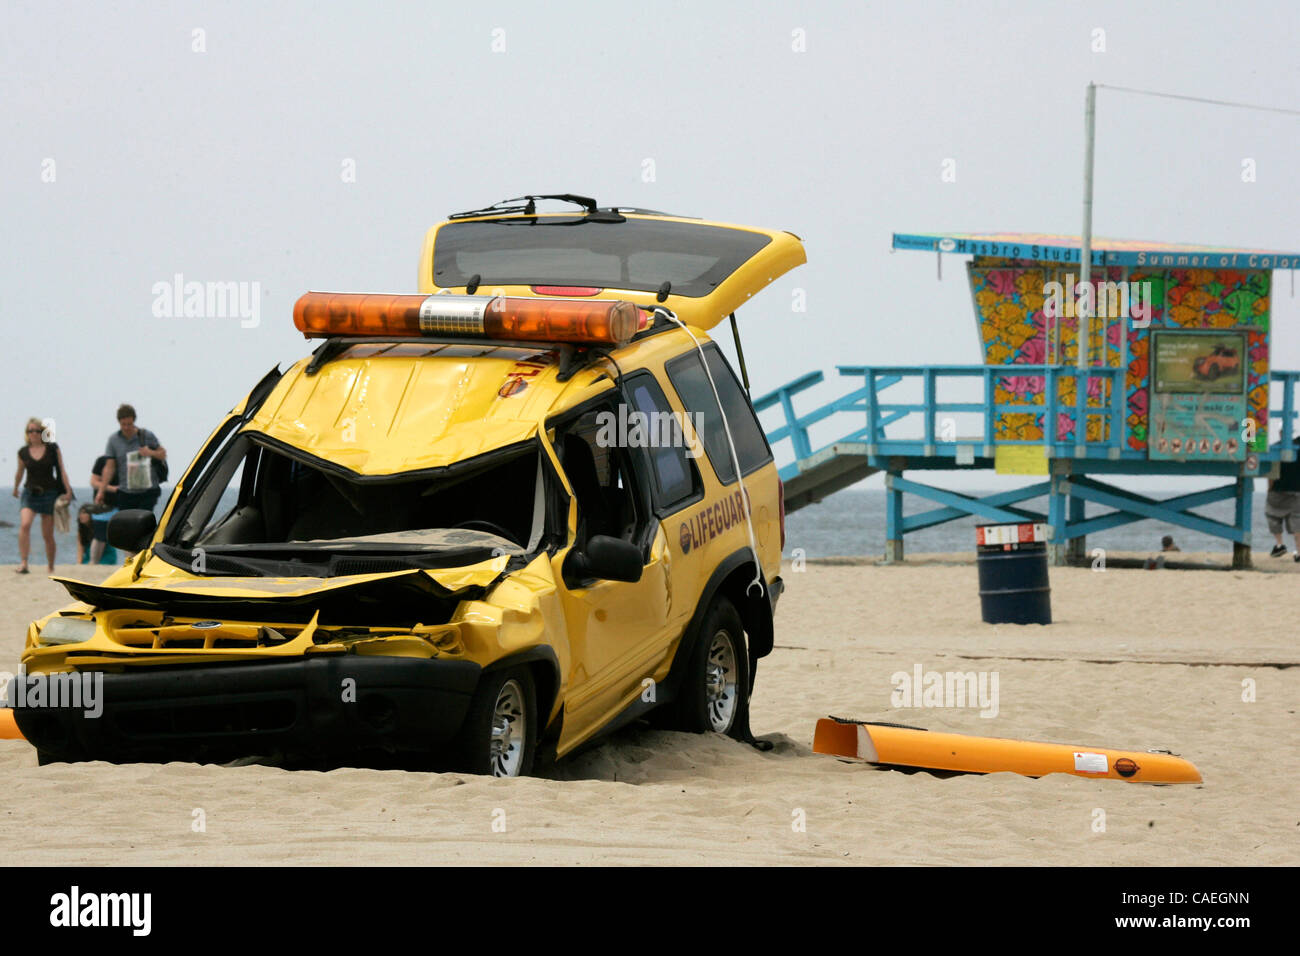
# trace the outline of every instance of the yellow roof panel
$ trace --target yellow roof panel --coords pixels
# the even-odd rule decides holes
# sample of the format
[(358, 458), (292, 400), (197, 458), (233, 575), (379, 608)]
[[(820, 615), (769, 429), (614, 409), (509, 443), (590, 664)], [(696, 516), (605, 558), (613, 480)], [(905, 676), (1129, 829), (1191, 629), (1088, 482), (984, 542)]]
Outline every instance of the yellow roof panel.
[(393, 346), (355, 345), (341, 356), (328, 361), (313, 375), (306, 374), (307, 359), (290, 369), (246, 428), (363, 475), (385, 475), (449, 465), (500, 447), (530, 439), (555, 404), (568, 392), (580, 393), (606, 373), (602, 367), (584, 370), (567, 383), (557, 382), (558, 358), (555, 353), (506, 348), (414, 344)]

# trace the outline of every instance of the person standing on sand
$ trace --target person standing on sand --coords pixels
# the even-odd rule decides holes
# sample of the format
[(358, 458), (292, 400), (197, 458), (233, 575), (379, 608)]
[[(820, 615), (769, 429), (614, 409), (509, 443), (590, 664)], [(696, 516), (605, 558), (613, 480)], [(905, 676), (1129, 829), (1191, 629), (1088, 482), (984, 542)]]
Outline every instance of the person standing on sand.
[(13, 490), (14, 497), (20, 497), (19, 487), (26, 472), (26, 478), (21, 495), (19, 542), (20, 564), (17, 573), (28, 574), (31, 529), (36, 513), (41, 515), (41, 528), (44, 541), (49, 572), (54, 573), (56, 552), (53, 514), (55, 502), (65, 495), (70, 501), (74, 496), (66, 475), (60, 448), (57, 443), (45, 441), (45, 427), (39, 418), (30, 418), (27, 423), (25, 434), (26, 444), (18, 451), (18, 465)]
[[(1296, 548), (1293, 560), (1300, 563), (1300, 454), (1295, 461), (1281, 463), (1278, 477), (1270, 482), (1266, 500), (1265, 512), (1270, 532), (1274, 535), (1276, 544), (1269, 554), (1273, 557), (1282, 557), (1288, 552), (1282, 540), (1284, 530), (1292, 534)], [(1300, 438), (1296, 438), (1296, 444), (1300, 447)]]
[(115, 509), (118, 486), (106, 484), (103, 478), (104, 469), (109, 461), (114, 459), (107, 455), (102, 455), (94, 463), (89, 483), (97, 498), (103, 490), (103, 505)]
[(102, 485), (96, 493), (95, 500), (97, 504), (104, 504), (107, 489), (117, 486), (117, 509), (144, 509), (152, 511), (160, 495), (159, 478), (161, 468), (153, 462), (166, 463), (166, 451), (151, 431), (135, 426), (136, 411), (130, 404), (122, 404), (117, 411), (119, 430), (109, 436), (105, 452), (109, 459), (103, 466)]
[(115, 551), (107, 546), (107, 525), (112, 516), (118, 511), (116, 506), (118, 487), (107, 485), (103, 479), (104, 468), (111, 459), (108, 455), (101, 455), (94, 463), (89, 482), (94, 493), (92, 499), (99, 501), (99, 492), (103, 491), (103, 502), (90, 507), (92, 539), (90, 546), (90, 563), (97, 564), (108, 563), (104, 557), (105, 553), (112, 552), (114, 556), (111, 563), (116, 563)]

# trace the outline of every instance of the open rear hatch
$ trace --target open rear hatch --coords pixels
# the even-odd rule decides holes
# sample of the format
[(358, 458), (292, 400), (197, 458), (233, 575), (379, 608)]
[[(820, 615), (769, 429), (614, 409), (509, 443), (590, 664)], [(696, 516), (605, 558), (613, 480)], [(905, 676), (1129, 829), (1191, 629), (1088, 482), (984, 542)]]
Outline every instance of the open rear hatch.
[[(621, 207), (598, 207), (593, 199), (565, 194), (561, 196), (529, 196), (454, 216), (429, 230), (420, 259), (419, 289), (424, 293), (456, 292), (624, 299), (644, 306), (660, 302), (688, 323), (703, 329), (711, 329), (770, 283), (807, 260), (801, 241), (792, 233), (719, 223)], [(580, 206), (579, 213), (538, 213), (536, 200), (558, 200)]]

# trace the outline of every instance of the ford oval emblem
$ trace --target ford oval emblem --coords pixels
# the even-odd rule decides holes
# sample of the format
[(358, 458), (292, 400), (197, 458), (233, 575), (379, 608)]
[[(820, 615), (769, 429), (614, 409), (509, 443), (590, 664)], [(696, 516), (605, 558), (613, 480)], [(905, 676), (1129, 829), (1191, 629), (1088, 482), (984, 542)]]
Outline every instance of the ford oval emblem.
[(211, 629), (221, 627), (221, 622), (217, 621), (206, 620), (193, 623), (190, 626), (195, 629)]

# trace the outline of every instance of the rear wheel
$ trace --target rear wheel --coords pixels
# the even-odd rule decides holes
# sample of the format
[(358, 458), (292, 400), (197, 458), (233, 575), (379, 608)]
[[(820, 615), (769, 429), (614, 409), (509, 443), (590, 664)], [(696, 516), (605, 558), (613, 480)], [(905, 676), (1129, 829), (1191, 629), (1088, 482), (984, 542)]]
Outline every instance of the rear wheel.
[(683, 673), (677, 697), (664, 715), (663, 725), (673, 729), (697, 733), (722, 733), (740, 739), (748, 739), (748, 661), (741, 617), (729, 600), (719, 598), (714, 602), (704, 617), (694, 640), (690, 658)]
[(535, 692), (530, 672), (525, 667), (485, 673), (477, 689), (458, 738), (456, 767), (464, 772), (502, 777), (526, 776), (531, 772), (535, 755), (537, 734)]

